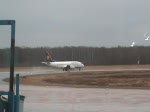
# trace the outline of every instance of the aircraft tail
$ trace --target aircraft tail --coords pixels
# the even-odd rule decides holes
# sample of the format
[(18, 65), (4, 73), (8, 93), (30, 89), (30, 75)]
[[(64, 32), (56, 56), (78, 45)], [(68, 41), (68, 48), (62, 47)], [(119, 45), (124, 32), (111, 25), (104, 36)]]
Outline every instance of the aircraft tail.
[(52, 59), (52, 58), (48, 51), (46, 51), (46, 61), (49, 62), (54, 62)]

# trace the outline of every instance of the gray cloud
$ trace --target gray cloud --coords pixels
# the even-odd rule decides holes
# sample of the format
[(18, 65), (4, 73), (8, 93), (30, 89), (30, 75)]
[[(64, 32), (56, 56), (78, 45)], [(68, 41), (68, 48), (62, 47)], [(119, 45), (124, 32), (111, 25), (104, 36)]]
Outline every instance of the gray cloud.
[[(97, 47), (103, 46), (108, 47), (121, 45), (122, 46), (129, 46), (133, 40), (140, 45), (149, 45), (148, 41), (145, 42), (143, 37), (144, 33), (150, 31), (150, 17), (149, 13), (150, 7), (149, 8), (150, 1), (146, 0), (22, 0), (24, 1), (16, 0), (12, 1), (4, 0), (0, 5), (0, 19), (16, 19), (16, 45), (19, 46), (37, 47), (38, 46), (48, 46), (52, 47), (59, 46), (99, 46)], [(0, 29), (0, 37), (4, 37), (8, 34), (9, 30), (7, 32)], [(4, 47), (3, 42), (0, 47)], [(3, 40), (3, 38), (0, 39)]]

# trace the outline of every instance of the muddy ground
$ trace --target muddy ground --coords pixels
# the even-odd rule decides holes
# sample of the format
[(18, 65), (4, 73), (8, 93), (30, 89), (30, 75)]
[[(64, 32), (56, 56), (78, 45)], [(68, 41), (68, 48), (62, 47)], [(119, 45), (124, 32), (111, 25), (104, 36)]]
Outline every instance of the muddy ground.
[[(98, 88), (126, 88), (145, 89), (150, 89), (150, 71), (148, 70), (150, 67), (149, 65), (143, 65), (139, 66), (135, 65), (130, 65), (132, 66), (105, 66), (87, 67), (83, 69), (88, 70), (93, 70), (98, 69), (109, 70), (113, 70), (124, 69), (124, 71), (102, 71), (76, 72), (66, 72), (59, 74), (49, 74), (45, 75), (41, 74), (42, 75), (22, 76), (21, 79), (21, 83), (24, 84), (31, 85), (50, 86), (57, 86), (76, 87), (82, 87), (89, 88), (87, 87)], [(136, 69), (137, 70), (132, 70), (132, 69)]]
[(72, 73), (54, 74), (43, 75), (31, 76), (27, 76), (21, 77), (21, 83), (23, 84), (49, 86), (59, 86), (78, 87), (87, 87), (112, 88), (139, 88), (150, 89), (150, 71), (120, 71), (116, 72), (80, 72)]
[[(59, 74), (49, 74), (45, 75), (45, 74), (38, 75), (34, 75), (22, 76), (21, 79), (21, 83), (24, 84), (30, 85), (49, 86), (57, 86), (76, 87), (82, 87), (89, 88), (87, 87), (98, 88), (126, 88), (145, 89), (149, 89), (150, 87), (150, 69), (149, 71), (150, 65), (128, 65), (123, 66), (89, 66), (84, 68), (84, 71), (89, 70), (116, 70), (121, 69), (125, 71), (102, 71), (76, 72), (66, 72)], [(30, 71), (34, 70), (33, 69), (33, 68), (26, 68), (28, 69), (23, 68), (19, 68), (19, 70)], [(47, 70), (47, 67), (43, 67), (41, 68), (34, 68), (35, 71), (37, 69)], [(6, 79), (7, 81), (10, 79)]]

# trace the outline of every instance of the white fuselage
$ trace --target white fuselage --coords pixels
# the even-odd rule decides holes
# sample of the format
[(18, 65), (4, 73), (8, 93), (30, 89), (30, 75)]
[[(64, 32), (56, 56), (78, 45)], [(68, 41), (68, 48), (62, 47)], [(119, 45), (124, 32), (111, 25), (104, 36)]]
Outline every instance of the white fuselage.
[(58, 68), (62, 68), (62, 69), (68, 66), (70, 67), (70, 69), (80, 68), (84, 67), (84, 64), (78, 61), (62, 61), (58, 62), (42, 62), (45, 64), (49, 66)]

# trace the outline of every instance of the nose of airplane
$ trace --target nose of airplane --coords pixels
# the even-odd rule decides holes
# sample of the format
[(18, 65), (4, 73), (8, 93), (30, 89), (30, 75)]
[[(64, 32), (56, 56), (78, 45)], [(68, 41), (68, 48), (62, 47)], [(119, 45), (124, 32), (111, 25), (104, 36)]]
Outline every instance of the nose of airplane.
[(85, 64), (81, 63), (81, 66), (84, 67), (84, 65)]

